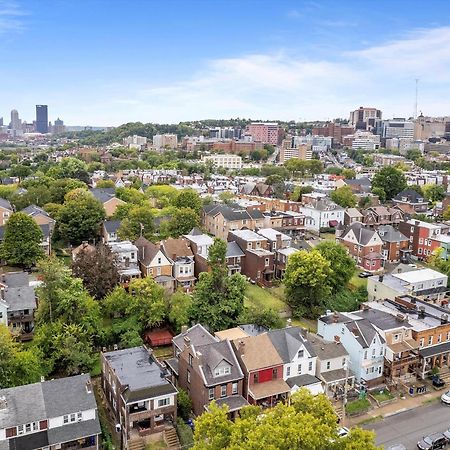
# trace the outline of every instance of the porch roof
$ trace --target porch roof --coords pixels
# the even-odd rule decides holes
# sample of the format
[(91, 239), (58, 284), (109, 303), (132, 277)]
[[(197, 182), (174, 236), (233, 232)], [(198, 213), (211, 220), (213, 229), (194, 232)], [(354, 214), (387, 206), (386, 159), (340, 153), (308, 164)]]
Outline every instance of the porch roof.
[(83, 421), (68, 425), (64, 425), (60, 427), (54, 428), (50, 428), (48, 431), (48, 440), (50, 445), (73, 441), (76, 440), (100, 434), (101, 433), (100, 426), (98, 418), (93, 420)]
[(232, 395), (234, 396), (229, 396), (216, 400), (217, 406), (221, 407), (226, 404), (229, 408), (229, 412), (237, 411), (238, 410), (245, 406), (248, 406), (249, 404), (245, 398), (240, 395)]
[(441, 344), (430, 347), (424, 348), (419, 350), (419, 355), (424, 358), (439, 355), (443, 353), (447, 353), (450, 352), (450, 341)]
[(250, 395), (256, 400), (263, 399), (268, 397), (290, 392), (290, 388), (288, 384), (282, 379), (273, 380), (261, 383), (257, 383), (250, 386), (249, 391)]
[(414, 350), (419, 348), (419, 342), (418, 342), (413, 339), (409, 339), (399, 343), (391, 344), (390, 343), (389, 348), (395, 353), (399, 353), (401, 352)]
[[(345, 380), (346, 376), (346, 372), (345, 369), (336, 369), (338, 370), (334, 370), (323, 372), (322, 371), (320, 375), (323, 380), (327, 383), (335, 382)], [(348, 379), (351, 379), (355, 377), (355, 376), (350, 370), (348, 374)]]

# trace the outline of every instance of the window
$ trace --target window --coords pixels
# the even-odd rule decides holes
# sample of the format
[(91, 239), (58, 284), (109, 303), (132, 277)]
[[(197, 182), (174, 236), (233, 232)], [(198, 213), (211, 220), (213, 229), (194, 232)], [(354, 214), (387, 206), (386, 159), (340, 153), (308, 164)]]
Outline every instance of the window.
[(18, 431), (19, 436), (20, 434), (24, 434), (24, 427), (23, 425), (20, 425), (17, 427)]
[(442, 339), (442, 335), (440, 334), (439, 333), (437, 340), (438, 343), (440, 343)]
[(309, 361), (308, 370), (311, 371), (312, 371), (313, 366), (313, 362), (311, 361)]
[(374, 347), (372, 350), (372, 356), (375, 356), (376, 349)]
[(298, 374), (301, 374), (302, 370), (302, 368), (301, 364), (298, 364), (297, 370), (298, 368)]
[(31, 423), (27, 424), (25, 426), (25, 432), (27, 433), (31, 432)]
[(450, 332), (447, 332), (446, 340), (449, 341), (450, 339)]
[(191, 376), (190, 371), (187, 371), (187, 383), (190, 383), (191, 381)]
[(209, 400), (213, 400), (214, 398), (214, 388), (209, 388), (208, 391), (208, 396)]
[(398, 341), (399, 339), (399, 334), (394, 334), (393, 339), (395, 340), (393, 341)]
[(161, 399), (158, 400), (158, 407), (162, 407), (170, 405), (170, 398), (168, 397)]
[(221, 376), (225, 375), (230, 374), (231, 371), (230, 366), (223, 366), (225, 367), (216, 368), (215, 371), (215, 376)]
[(299, 358), (303, 358), (304, 356), (304, 350), (299, 350), (297, 356)]
[(432, 345), (433, 341), (433, 336), (429, 336), (428, 341), (428, 345)]
[(64, 415), (63, 418), (63, 423), (66, 424), (69, 422), (69, 417), (68, 415)]
[(258, 373), (256, 373), (253, 375), (253, 379), (254, 383), (258, 383), (259, 378), (258, 377)]
[(191, 355), (190, 353), (188, 357), (189, 363), (189, 364), (192, 368), (193, 358), (192, 353)]
[(162, 263), (162, 258), (160, 257), (158, 257), (157, 263), (160, 264)]
[(237, 394), (238, 392), (238, 384), (237, 382), (233, 382), (232, 385), (232, 394)]
[(225, 385), (221, 385), (221, 397), (226, 397), (227, 393), (227, 386)]
[(133, 259), (135, 258), (135, 254), (133, 251), (130, 255), (130, 258)]
[(76, 417), (75, 413), (71, 413), (73, 414), (70, 414), (70, 422), (75, 422), (76, 418)]
[(329, 360), (326, 364), (326, 369), (329, 370), (330, 370), (331, 364)]
[[(419, 343), (420, 348), (423, 348), (424, 344), (424, 338), (421, 338), (420, 341), (420, 345)], [(448, 333), (448, 337), (450, 334), (450, 333)]]
[(383, 348), (380, 348), (380, 356), (383, 356)]
[(342, 361), (342, 366), (345, 366), (346, 362), (346, 358), (343, 358)]
[(291, 368), (288, 366), (286, 370), (286, 376), (289, 377), (290, 376)]
[(269, 266), (269, 258), (265, 258), (265, 265), (266, 267)]
[(367, 359), (368, 356), (367, 349), (364, 353), (364, 359)]
[(277, 368), (273, 368), (272, 373), (272, 379), (276, 379), (278, 374), (278, 370)]
[(77, 415), (77, 420), (81, 420), (82, 418), (82, 412), (78, 412)]

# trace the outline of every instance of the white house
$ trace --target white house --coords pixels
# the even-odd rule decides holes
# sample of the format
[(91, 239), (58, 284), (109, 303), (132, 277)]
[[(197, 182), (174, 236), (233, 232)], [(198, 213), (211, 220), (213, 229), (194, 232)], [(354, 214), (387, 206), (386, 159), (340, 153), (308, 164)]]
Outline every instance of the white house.
[(375, 327), (366, 319), (352, 313), (330, 313), (318, 319), (318, 334), (325, 339), (331, 341), (341, 342), (350, 356), (349, 368), (355, 375), (357, 381), (373, 385), (377, 384), (383, 380), (384, 362), (384, 358), (386, 346), (384, 339), (379, 335)]
[(322, 228), (334, 227), (336, 225), (344, 223), (344, 215), (345, 209), (339, 206), (335, 203), (326, 199), (317, 201), (313, 204), (307, 204), (299, 208), (299, 212), (303, 214), (309, 218), (309, 220), (305, 222), (305, 227), (318, 232)]

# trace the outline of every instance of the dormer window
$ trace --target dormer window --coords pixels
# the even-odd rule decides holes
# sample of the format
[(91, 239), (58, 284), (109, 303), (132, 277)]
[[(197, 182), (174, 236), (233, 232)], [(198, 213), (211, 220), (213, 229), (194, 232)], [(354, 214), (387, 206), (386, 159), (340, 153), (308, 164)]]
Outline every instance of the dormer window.
[(302, 349), (303, 350), (299, 350), (297, 356), (299, 358), (303, 358), (304, 356), (304, 350)]
[(219, 367), (215, 369), (214, 374), (216, 377), (221, 376), (227, 375), (231, 373), (231, 369), (230, 366), (226, 366), (222, 367)]

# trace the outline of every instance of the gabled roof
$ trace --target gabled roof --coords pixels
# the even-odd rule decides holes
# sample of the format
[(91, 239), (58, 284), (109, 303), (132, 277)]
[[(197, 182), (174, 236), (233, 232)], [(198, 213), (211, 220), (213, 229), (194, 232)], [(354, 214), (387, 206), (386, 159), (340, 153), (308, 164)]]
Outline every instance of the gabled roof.
[(165, 240), (161, 241), (161, 246), (164, 251), (165, 255), (169, 258), (173, 260), (174, 258), (181, 257), (192, 257), (194, 256), (187, 239), (183, 238), (173, 239), (175, 238), (170, 238)]
[(138, 258), (140, 262), (146, 266), (150, 264), (156, 255), (160, 250), (160, 246), (149, 241), (141, 235), (134, 243), (138, 250)]
[(232, 257), (240, 257), (245, 256), (245, 254), (241, 249), (238, 244), (234, 241), (230, 241), (232, 242), (227, 242), (227, 247), (226, 256), (227, 258)]
[(31, 216), (40, 215), (50, 218), (50, 215), (43, 209), (35, 205), (29, 205), (21, 211)]
[(366, 227), (361, 222), (355, 222), (349, 226), (343, 234), (342, 237), (343, 238), (348, 235), (351, 230), (354, 234), (358, 243), (363, 246), (368, 244), (374, 236), (374, 234), (377, 234), (376, 230), (371, 229)]
[(399, 231), (395, 229), (392, 225), (381, 225), (378, 229), (378, 233), (381, 239), (385, 242), (397, 242), (408, 241), (409, 239)]
[(308, 341), (301, 334), (302, 331), (300, 327), (289, 327), (284, 329), (272, 330), (267, 333), (271, 341), (284, 363), (291, 362), (301, 347), (305, 348), (311, 356), (315, 356), (315, 351)]
[(408, 189), (402, 191), (396, 195), (393, 199), (393, 201), (403, 201), (404, 196), (405, 197), (407, 198), (407, 202), (412, 203), (427, 203), (423, 196), (416, 191), (412, 189), (408, 188)]
[(369, 348), (374, 337), (378, 335), (381, 341), (384, 342), (383, 338), (378, 334), (374, 327), (369, 320), (365, 319), (351, 321), (345, 324), (346, 328), (353, 334), (355, 338), (362, 348)]
[(233, 341), (233, 345), (240, 357), (247, 371), (251, 371), (275, 366), (283, 364), (283, 359), (281, 358), (268, 335), (267, 333), (248, 337)]
[(184, 332), (183, 332), (174, 337), (172, 341), (178, 348), (182, 350), (184, 346), (184, 338), (187, 337), (190, 339), (190, 344), (196, 347), (218, 341), (219, 340), (215, 337), (200, 324), (196, 324)]
[(344, 212), (350, 217), (362, 217), (362, 213), (356, 208), (349, 208)]
[(317, 356), (321, 361), (323, 361), (339, 357), (343, 357), (349, 355), (345, 348), (342, 344), (334, 341), (328, 341), (314, 333), (308, 333), (307, 336), (308, 340), (311, 344), (314, 349)]
[(281, 239), (283, 241), (287, 240), (291, 240), (291, 237), (283, 233), (272, 228), (262, 228), (257, 231), (257, 233), (261, 235), (271, 241), (276, 241), (278, 235)]
[(119, 228), (121, 224), (121, 220), (107, 220), (103, 222), (103, 225), (108, 234), (115, 233), (116, 233)]
[(115, 192), (115, 188), (93, 188), (89, 190), (94, 196), (94, 197), (102, 203), (105, 203), (111, 199), (116, 197)]
[(12, 211), (13, 209), (11, 203), (7, 200), (3, 198), (0, 198), (0, 207), (2, 207), (4, 208)]

